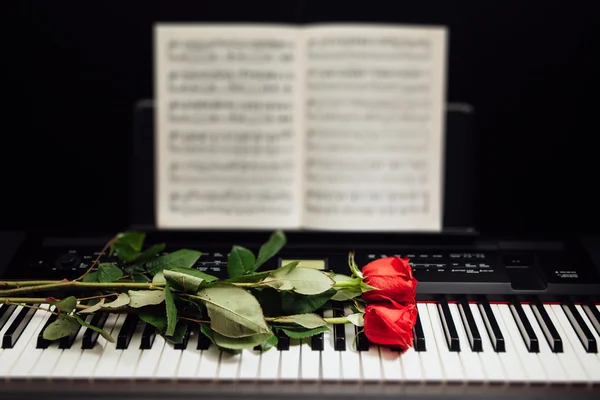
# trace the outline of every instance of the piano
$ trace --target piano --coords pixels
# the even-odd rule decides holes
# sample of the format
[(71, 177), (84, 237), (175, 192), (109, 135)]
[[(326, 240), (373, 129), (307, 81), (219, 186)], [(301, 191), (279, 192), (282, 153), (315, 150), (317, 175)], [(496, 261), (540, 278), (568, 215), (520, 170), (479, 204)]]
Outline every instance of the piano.
[[(488, 237), (473, 230), (470, 194), (470, 108), (459, 105), (448, 106), (447, 162), (454, 167), (446, 169), (444, 229), (440, 234), (286, 232), (289, 244), (263, 268), (275, 268), (284, 260), (318, 260), (329, 270), (347, 274), (347, 253), (354, 250), (359, 266), (382, 257), (398, 255), (410, 258), (416, 279), (419, 318), (414, 330), (414, 346), (404, 353), (370, 343), (350, 325), (336, 327), (320, 335), (300, 341), (280, 336), (278, 346), (267, 351), (247, 350), (237, 354), (222, 352), (192, 328), (182, 344), (166, 343), (152, 328), (132, 315), (101, 315), (90, 317), (117, 339), (113, 345), (91, 330), (82, 328), (74, 335), (49, 344), (40, 334), (52, 318), (51, 313), (7, 304), (0, 305), (0, 398), (22, 398), (34, 395), (64, 399), (88, 396), (111, 398), (229, 398), (233, 397), (298, 399), (316, 396), (327, 398), (465, 398), (600, 398), (600, 238), (572, 236), (538, 236)], [(147, 232), (146, 244), (167, 243), (166, 252), (188, 247), (204, 252), (194, 267), (224, 278), (228, 251), (233, 243), (257, 250), (269, 233), (259, 231), (200, 231), (192, 232), (162, 231), (154, 228), (153, 202), (136, 198), (141, 193), (153, 193), (152, 164), (152, 104), (144, 101), (136, 110), (136, 159), (134, 168), (132, 229)], [(82, 232), (0, 232), (0, 280), (75, 278), (85, 271), (114, 232), (99, 235)]]

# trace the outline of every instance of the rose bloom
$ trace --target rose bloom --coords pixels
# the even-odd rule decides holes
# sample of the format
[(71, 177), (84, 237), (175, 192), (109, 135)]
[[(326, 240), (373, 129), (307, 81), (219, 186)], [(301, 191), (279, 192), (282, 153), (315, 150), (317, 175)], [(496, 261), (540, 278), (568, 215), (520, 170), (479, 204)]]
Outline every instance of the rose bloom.
[(416, 322), (418, 312), (415, 304), (406, 305), (387, 303), (373, 303), (366, 306), (364, 318), (364, 332), (369, 341), (375, 344), (398, 347), (403, 351), (413, 346), (413, 333), (412, 329)]
[(362, 298), (369, 303), (381, 301), (393, 300), (399, 303), (414, 303), (416, 294), (416, 288), (418, 281), (413, 277), (412, 270), (407, 259), (403, 259), (399, 257), (389, 257), (371, 261), (362, 270), (364, 277), (364, 282), (380, 290), (369, 290), (362, 294)]

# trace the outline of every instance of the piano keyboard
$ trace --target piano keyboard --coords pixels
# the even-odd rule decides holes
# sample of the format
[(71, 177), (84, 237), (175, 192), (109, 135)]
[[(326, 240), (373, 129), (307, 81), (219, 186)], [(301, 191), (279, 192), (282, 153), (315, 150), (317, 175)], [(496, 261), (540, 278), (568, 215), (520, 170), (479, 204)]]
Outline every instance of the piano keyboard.
[[(373, 345), (352, 325), (330, 326), (331, 331), (311, 338), (297, 340), (281, 337), (277, 346), (266, 351), (248, 350), (235, 354), (221, 351), (196, 330), (191, 329), (184, 343), (175, 345), (168, 343), (134, 315), (118, 314), (90, 316), (116, 339), (116, 343), (109, 343), (95, 332), (82, 328), (73, 336), (49, 344), (40, 334), (52, 317), (45, 304), (36, 309), (7, 305), (0, 306), (0, 377), (6, 380), (34, 379), (109, 380), (145, 380), (241, 382), (306, 381), (460, 383), (511, 383), (600, 385), (600, 306), (590, 303), (497, 303), (457, 301), (418, 302), (419, 318), (415, 330), (414, 347), (402, 354), (393, 349)], [(325, 311), (324, 316), (333, 316), (333, 311)]]

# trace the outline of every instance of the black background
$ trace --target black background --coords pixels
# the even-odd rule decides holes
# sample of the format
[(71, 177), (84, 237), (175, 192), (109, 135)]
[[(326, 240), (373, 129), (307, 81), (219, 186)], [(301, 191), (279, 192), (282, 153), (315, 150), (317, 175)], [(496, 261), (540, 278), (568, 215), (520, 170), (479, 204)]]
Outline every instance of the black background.
[(9, 31), (2, 63), (10, 67), (5, 82), (2, 139), (2, 205), (0, 211), (0, 228), (119, 229), (127, 225), (129, 212), (132, 108), (135, 101), (153, 96), (152, 34), (154, 21), (194, 21), (311, 23), (332, 21), (441, 24), (450, 28), (450, 44), (448, 101), (468, 102), (475, 105), (477, 134), (476, 203), (477, 227), (485, 233), (558, 232), (600, 232), (600, 173), (598, 144), (598, 40), (598, 7), (591, 1), (399, 1), (250, 1), (200, 0), (184, 2), (122, 1), (16, 2), (3, 19), (14, 28)]

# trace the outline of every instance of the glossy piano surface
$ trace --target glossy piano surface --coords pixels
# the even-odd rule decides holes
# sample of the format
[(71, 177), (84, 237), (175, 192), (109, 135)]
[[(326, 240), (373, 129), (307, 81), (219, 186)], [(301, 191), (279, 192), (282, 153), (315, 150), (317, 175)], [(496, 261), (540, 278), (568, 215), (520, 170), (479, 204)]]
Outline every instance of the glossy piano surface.
[[(322, 259), (326, 268), (346, 273), (347, 252), (354, 249), (358, 263), (362, 265), (376, 258), (394, 255), (410, 257), (418, 283), (419, 320), (414, 332), (414, 347), (401, 355), (393, 349), (372, 345), (350, 325), (307, 340), (281, 340), (278, 347), (265, 352), (255, 350), (234, 354), (220, 352), (193, 328), (184, 344), (174, 345), (166, 342), (138, 319), (124, 315), (108, 315), (95, 321), (118, 338), (116, 345), (108, 343), (92, 331), (81, 329), (75, 336), (56, 343), (46, 343), (39, 335), (52, 314), (8, 305), (0, 306), (0, 377), (3, 389), (19, 393), (40, 390), (80, 393), (91, 390), (108, 393), (127, 391), (161, 393), (251, 394), (282, 395), (292, 398), (318, 394), (349, 397), (405, 395), (419, 397), (440, 394), (455, 396), (468, 393), (492, 397), (513, 396), (597, 396), (600, 388), (600, 277), (592, 249), (576, 241), (535, 241), (451, 240), (429, 244), (426, 239), (384, 245), (362, 241), (314, 245), (291, 241), (281, 253), (281, 259)], [(2, 279), (51, 279), (77, 276), (87, 268), (103, 244), (103, 239), (57, 238), (25, 243), (9, 257)], [(168, 242), (168, 249), (196, 248), (204, 253), (195, 267), (211, 274), (225, 276), (228, 246), (195, 244), (188, 239)], [(252, 247), (253, 243), (235, 242)]]

